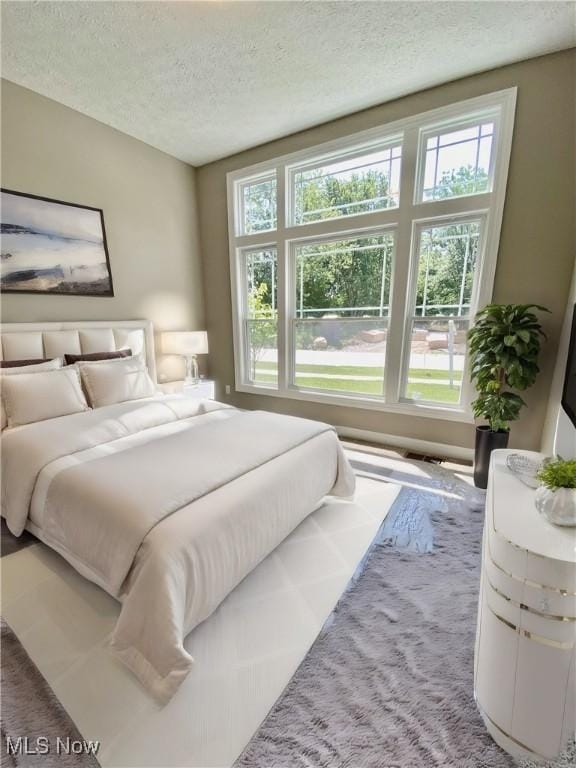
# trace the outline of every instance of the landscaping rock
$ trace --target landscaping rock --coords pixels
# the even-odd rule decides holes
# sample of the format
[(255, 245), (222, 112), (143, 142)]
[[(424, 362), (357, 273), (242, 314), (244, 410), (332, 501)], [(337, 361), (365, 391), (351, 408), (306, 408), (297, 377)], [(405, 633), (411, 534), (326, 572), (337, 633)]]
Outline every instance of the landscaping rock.
[(362, 341), (370, 343), (378, 343), (386, 340), (386, 330), (381, 330), (376, 329), (372, 330), (364, 330), (360, 331), (359, 336)]
[(448, 349), (448, 336), (445, 334), (429, 334), (427, 338), (427, 342), (429, 350), (440, 349)]
[(312, 345), (312, 349), (316, 350), (320, 350), (328, 348), (328, 343), (326, 337), (319, 336), (313, 339)]

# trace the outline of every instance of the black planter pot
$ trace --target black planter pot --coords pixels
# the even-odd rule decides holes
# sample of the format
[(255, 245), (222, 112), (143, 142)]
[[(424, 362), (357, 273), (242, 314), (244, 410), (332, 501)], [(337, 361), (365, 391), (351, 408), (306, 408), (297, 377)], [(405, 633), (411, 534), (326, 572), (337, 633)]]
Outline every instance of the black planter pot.
[(476, 426), (475, 450), (474, 473), (474, 483), (477, 488), (487, 489), (490, 457), (493, 450), (507, 448), (509, 437), (509, 431), (505, 430), (492, 431), (489, 426)]

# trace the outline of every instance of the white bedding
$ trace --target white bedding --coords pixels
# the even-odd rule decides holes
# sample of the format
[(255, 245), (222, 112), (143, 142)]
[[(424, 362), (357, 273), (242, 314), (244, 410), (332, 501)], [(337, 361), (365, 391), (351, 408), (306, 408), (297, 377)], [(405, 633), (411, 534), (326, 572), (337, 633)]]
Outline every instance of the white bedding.
[(350, 496), (354, 489), (354, 477), (333, 429), (321, 423), (261, 412), (243, 412), (209, 401), (196, 401), (174, 396), (124, 403), (9, 430), (2, 436), (2, 513), (13, 533), (19, 535), (26, 525), (73, 564), (76, 569), (123, 602), (121, 613), (110, 646), (160, 701), (170, 699), (194, 662), (183, 646), (184, 637), (216, 608), (223, 598), (313, 510), (326, 494)]

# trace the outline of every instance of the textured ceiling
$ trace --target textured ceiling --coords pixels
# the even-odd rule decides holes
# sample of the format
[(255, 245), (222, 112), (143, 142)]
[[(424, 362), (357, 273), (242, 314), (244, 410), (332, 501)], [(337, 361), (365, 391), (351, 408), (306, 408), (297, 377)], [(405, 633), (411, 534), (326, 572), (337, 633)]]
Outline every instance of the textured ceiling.
[(576, 5), (571, 2), (347, 2), (270, 2), (51, 2), (4, 2), (2, 6), (2, 76), (58, 101), (194, 165), (198, 165), (390, 99), (469, 74), (576, 45)]

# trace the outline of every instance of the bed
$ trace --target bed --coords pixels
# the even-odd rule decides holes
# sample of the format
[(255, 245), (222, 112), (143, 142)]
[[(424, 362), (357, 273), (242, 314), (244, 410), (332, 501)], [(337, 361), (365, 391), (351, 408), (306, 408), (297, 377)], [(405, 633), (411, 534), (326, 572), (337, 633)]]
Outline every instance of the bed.
[[(160, 703), (170, 700), (194, 663), (182, 644), (186, 635), (213, 612), (226, 595), (329, 495), (352, 496), (355, 479), (333, 429), (327, 424), (264, 412), (244, 412), (217, 402), (157, 394), (5, 429), (2, 434), (2, 514), (15, 536), (27, 529), (71, 563), (74, 568), (121, 602), (120, 616), (109, 643), (111, 651), (125, 664)], [(150, 376), (155, 382), (153, 328), (147, 321), (3, 325), (0, 350), (3, 359), (43, 358), (128, 347), (144, 361)]]

